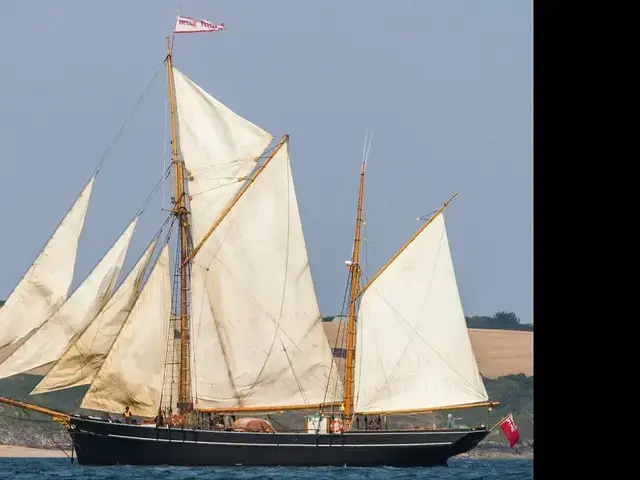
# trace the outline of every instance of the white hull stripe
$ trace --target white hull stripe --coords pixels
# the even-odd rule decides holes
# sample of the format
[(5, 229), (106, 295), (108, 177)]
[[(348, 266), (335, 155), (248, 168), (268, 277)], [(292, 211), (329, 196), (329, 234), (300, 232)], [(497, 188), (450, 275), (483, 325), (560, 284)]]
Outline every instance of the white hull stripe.
[[(444, 429), (442, 430), (425, 430), (379, 431), (352, 431), (343, 433), (345, 436), (366, 435), (411, 435), (420, 436), (438, 434), (465, 434), (479, 432), (484, 430), (456, 429)], [(154, 425), (133, 425), (117, 423), (103, 422), (99, 422), (104, 424), (113, 425), (126, 428), (146, 428), (153, 429), (158, 428)], [(273, 435), (272, 433), (258, 432), (245, 432), (223, 431), (216, 431), (216, 434), (233, 435), (245, 435), (249, 433), (253, 435)], [(302, 432), (288, 432), (284, 431), (275, 433), (279, 436), (289, 435), (317, 435), (313, 432), (304, 433)], [(202, 430), (196, 429), (195, 432), (200, 433), (212, 433), (212, 430)], [(172, 427), (171, 432), (181, 432), (182, 429)], [(165, 427), (162, 427), (163, 432), (169, 429)], [(330, 434), (325, 434), (319, 433), (318, 435), (324, 436)]]
[(107, 437), (154, 442), (177, 443), (201, 444), (227, 446), (241, 446), (264, 447), (309, 447), (313, 448), (322, 447), (332, 447), (337, 448), (350, 447), (415, 447), (436, 446), (451, 445), (452, 442), (409, 443), (403, 444), (356, 444), (352, 445), (332, 444), (277, 444), (255, 443), (231, 442), (212, 442), (204, 441), (182, 440), (173, 440), (149, 438), (128, 436), (116, 435), (111, 434)]

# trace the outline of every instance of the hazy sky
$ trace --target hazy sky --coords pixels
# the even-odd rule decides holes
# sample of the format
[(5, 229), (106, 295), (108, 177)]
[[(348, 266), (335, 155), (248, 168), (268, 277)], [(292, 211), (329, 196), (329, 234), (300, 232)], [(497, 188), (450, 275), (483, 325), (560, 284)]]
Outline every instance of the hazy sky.
[[(4, 0), (0, 43), (3, 47), (0, 101), (1, 181), (5, 203), (0, 240), (0, 298), (6, 298), (80, 191), (164, 59), (165, 36), (171, 32), (176, 12), (228, 25), (224, 32), (178, 36), (174, 53), (175, 66), (230, 108), (277, 136), (289, 132), (293, 174), (317, 293), (323, 315), (340, 313), (347, 275), (344, 263), (351, 253), (362, 147), (366, 127), (374, 129), (366, 186), (367, 242), (366, 269), (371, 276), (421, 224), (415, 218), (437, 209), (455, 190), (460, 193), (446, 212), (449, 237), (465, 314), (490, 314), (501, 309), (514, 311), (526, 322), (532, 321), (532, 2), (521, 0), (395, 0), (325, 0), (318, 2), (295, 0), (65, 1)], [(131, 121), (96, 180), (80, 246), (74, 288), (117, 238), (159, 179), (169, 159), (166, 137), (166, 73), (162, 69), (135, 117)], [(137, 227), (125, 268), (130, 268), (166, 216), (161, 194), (153, 198)]]

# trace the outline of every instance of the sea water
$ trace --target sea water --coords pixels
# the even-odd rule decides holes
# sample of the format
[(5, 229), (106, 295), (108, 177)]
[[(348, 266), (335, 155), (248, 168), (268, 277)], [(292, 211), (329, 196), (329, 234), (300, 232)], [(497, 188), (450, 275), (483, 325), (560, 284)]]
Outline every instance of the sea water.
[(95, 480), (150, 480), (155, 479), (188, 480), (207, 480), (211, 479), (232, 480), (264, 479), (283, 480), (305, 479), (342, 480), (431, 479), (455, 480), (479, 479), (533, 479), (533, 460), (509, 459), (451, 459), (448, 467), (414, 468), (348, 468), (332, 467), (308, 468), (274, 467), (265, 468), (251, 467), (227, 467), (223, 468), (209, 467), (192, 468), (178, 467), (135, 467), (127, 466), (105, 467), (85, 467), (73, 464), (67, 459), (0, 458), (0, 480), (80, 479)]

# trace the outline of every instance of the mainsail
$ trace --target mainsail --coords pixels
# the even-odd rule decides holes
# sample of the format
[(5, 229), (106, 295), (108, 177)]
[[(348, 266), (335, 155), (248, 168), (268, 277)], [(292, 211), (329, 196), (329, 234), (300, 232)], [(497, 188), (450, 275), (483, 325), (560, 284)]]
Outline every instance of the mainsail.
[(130, 312), (141, 291), (141, 287), (156, 244), (156, 239), (154, 239), (106, 305), (92, 321), (82, 334), (69, 346), (65, 352), (33, 390), (30, 394), (39, 394), (71, 387), (90, 384), (101, 366)]
[[(191, 268), (191, 375), (194, 400), (198, 408), (282, 405), (320, 403), (325, 399), (326, 375), (333, 359), (319, 322), (320, 316), (311, 280), (293, 186), (289, 171), (289, 159), (285, 148), (278, 158), (272, 158), (275, 180), (271, 181), (265, 171), (259, 185), (251, 185), (252, 194), (247, 193), (224, 223), (218, 226), (215, 238), (206, 241)], [(210, 95), (179, 71), (173, 67), (176, 96), (180, 148), (188, 173), (188, 185), (194, 243), (199, 243), (241, 187), (241, 181), (256, 167), (256, 161), (273, 139), (272, 135), (234, 112)], [(242, 289), (230, 284), (250, 276), (251, 264), (273, 246), (272, 241), (288, 242), (288, 234), (292, 243), (292, 253), (281, 249), (273, 253), (271, 264), (255, 265), (255, 278)], [(220, 269), (228, 255), (247, 255), (238, 277), (226, 276)], [(278, 199), (271, 205), (279, 210), (262, 217), (250, 204), (269, 194), (272, 189)], [(251, 239), (236, 229), (252, 222), (262, 233)], [(284, 275), (277, 291), (272, 286), (278, 275)], [(280, 332), (273, 329), (281, 315), (283, 319)], [(270, 304), (248, 306), (253, 301), (263, 302), (268, 297)], [(227, 234), (231, 235), (223, 250), (220, 244)], [(232, 296), (221, 301), (222, 291), (229, 291)], [(278, 215), (283, 216), (278, 225), (270, 223)], [(266, 294), (262, 288), (265, 283), (272, 287)], [(290, 218), (292, 223), (290, 233), (285, 232)], [(299, 278), (290, 277), (297, 267)], [(286, 272), (289, 254), (292, 268)], [(283, 302), (282, 312), (275, 308)], [(214, 257), (218, 258), (215, 265), (210, 264)], [(247, 339), (247, 334), (256, 338), (252, 341)], [(266, 363), (260, 372), (260, 362)]]
[(165, 243), (138, 299), (132, 309), (82, 402), (82, 408), (121, 413), (127, 405), (138, 415), (152, 417), (156, 414), (161, 400), (166, 347), (171, 306), (171, 284), (168, 245)]
[(59, 308), (16, 350), (0, 365), (0, 378), (22, 373), (55, 361), (63, 354), (73, 337), (84, 330), (87, 325), (91, 321), (110, 299), (122, 266), (137, 219), (136, 216), (107, 253), (81, 284)]
[(214, 231), (193, 261), (192, 280), (192, 342), (194, 350), (192, 372), (194, 402), (201, 408), (220, 408), (316, 405), (337, 400), (327, 396), (327, 385), (333, 358), (321, 324), (321, 317), (314, 290), (290, 167), (288, 146), (285, 142)]
[(471, 346), (456, 281), (443, 214), (441, 211), (399, 256), (372, 282), (362, 296), (357, 323), (356, 397), (355, 411), (361, 413), (421, 410), (487, 401), (488, 397)]
[(22, 340), (34, 329), (39, 327), (66, 299), (72, 281), (79, 238), (82, 230), (95, 177), (92, 177), (32, 265), (7, 299), (0, 311), (0, 363), (6, 356), (6, 347), (11, 344), (16, 344)]

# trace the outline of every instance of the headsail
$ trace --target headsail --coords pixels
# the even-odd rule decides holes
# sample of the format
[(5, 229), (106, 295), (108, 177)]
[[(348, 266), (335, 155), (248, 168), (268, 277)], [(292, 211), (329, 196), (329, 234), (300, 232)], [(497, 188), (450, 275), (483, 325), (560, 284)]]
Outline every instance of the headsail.
[(82, 332), (91, 321), (110, 299), (122, 266), (137, 219), (136, 217), (93, 270), (58, 310), (53, 313), (29, 338), (0, 365), (0, 378), (22, 373), (55, 361), (63, 354), (73, 337)]
[(221, 408), (313, 405), (337, 400), (329, 397), (327, 385), (333, 358), (321, 324), (321, 317), (314, 290), (290, 167), (287, 142), (285, 143), (207, 240), (206, 246), (193, 260), (191, 285), (192, 291), (192, 344), (194, 350), (191, 375), (195, 402), (199, 408)]
[(31, 394), (39, 394), (91, 383), (101, 366), (130, 312), (141, 291), (142, 283), (156, 245), (156, 239), (154, 239), (106, 305), (92, 321), (82, 334), (69, 346), (65, 352), (33, 390)]
[(83, 226), (95, 177), (92, 177), (32, 265), (7, 299), (0, 311), (0, 362), (8, 355), (3, 353), (9, 345), (20, 342), (34, 329), (39, 327), (66, 299), (73, 278), (78, 242)]
[(160, 404), (167, 339), (171, 305), (171, 284), (168, 245), (165, 244), (131, 312), (85, 396), (81, 405), (82, 408), (121, 413), (128, 405), (136, 415), (154, 417)]
[(405, 411), (475, 403), (487, 401), (488, 397), (471, 346), (456, 281), (443, 214), (439, 213), (414, 240), (370, 285), (362, 296), (357, 323), (357, 353), (355, 379), (356, 395), (355, 410), (360, 413)]
[(273, 139), (271, 134), (238, 115), (205, 91), (173, 66), (178, 123), (180, 149), (188, 172), (188, 188), (191, 199), (190, 204), (194, 243), (198, 243), (216, 218), (241, 186), (239, 179), (247, 175), (256, 166), (256, 158), (262, 154)]

